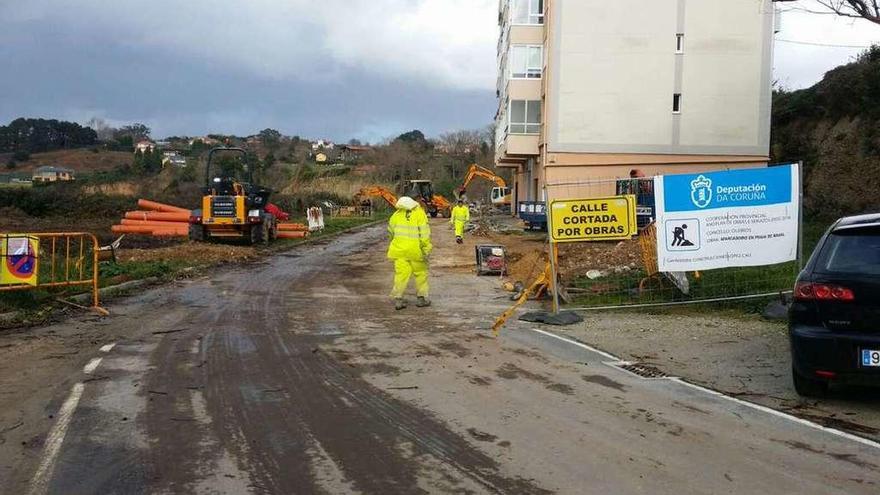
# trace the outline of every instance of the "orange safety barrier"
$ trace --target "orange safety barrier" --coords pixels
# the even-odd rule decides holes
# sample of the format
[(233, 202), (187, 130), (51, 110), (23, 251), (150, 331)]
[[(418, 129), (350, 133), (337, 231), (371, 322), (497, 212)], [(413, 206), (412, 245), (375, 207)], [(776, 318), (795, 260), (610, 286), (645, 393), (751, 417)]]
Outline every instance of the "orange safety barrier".
[(188, 216), (190, 214), (190, 210), (183, 208), (143, 199), (138, 199), (138, 207), (147, 210), (158, 212), (180, 213), (184, 213)]
[(128, 219), (150, 221), (184, 222), (189, 222), (189, 213), (175, 212), (153, 212), (131, 211), (125, 213), (124, 218)]
[[(102, 315), (110, 315), (99, 303), (99, 263), (98, 256), (100, 248), (97, 238), (92, 233), (76, 232), (67, 233), (32, 233), (16, 235), (0, 234), (0, 242), (7, 243), (7, 239), (24, 237), (35, 238), (39, 240), (38, 252), (34, 253), (35, 262), (34, 275), (36, 279), (33, 284), (28, 283), (0, 285), (0, 292), (33, 290), (50, 288), (83, 286), (91, 289), (92, 309)], [(12, 255), (7, 254), (0, 262), (6, 264)]]

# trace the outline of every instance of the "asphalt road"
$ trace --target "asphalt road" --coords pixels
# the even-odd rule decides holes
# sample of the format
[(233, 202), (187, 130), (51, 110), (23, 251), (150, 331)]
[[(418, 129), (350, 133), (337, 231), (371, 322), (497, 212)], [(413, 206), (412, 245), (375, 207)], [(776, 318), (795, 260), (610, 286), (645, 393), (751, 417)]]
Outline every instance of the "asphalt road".
[[(875, 445), (671, 380), (646, 380), (609, 364), (614, 358), (515, 322), (496, 340), (487, 328), (508, 302), (496, 290), (497, 278), (476, 278), (466, 270), (473, 248), (455, 246), (446, 227), (437, 222), (435, 236), (434, 307), (395, 312), (387, 297), (391, 273), (384, 256), (384, 228), (374, 228), (241, 267), (217, 269), (215, 274), (158, 289), (113, 307), (111, 319), (70, 321), (36, 332), (37, 337), (100, 330), (99, 337), (78, 340), (78, 350), (66, 362), (6, 378), (0, 392), (17, 400), (0, 402), (0, 419), (19, 411), (24, 428), (6, 431), (1, 487), (4, 493), (373, 493), (678, 493), (877, 493), (880, 488), (880, 449)], [(24, 382), (34, 390), (19, 397)]]

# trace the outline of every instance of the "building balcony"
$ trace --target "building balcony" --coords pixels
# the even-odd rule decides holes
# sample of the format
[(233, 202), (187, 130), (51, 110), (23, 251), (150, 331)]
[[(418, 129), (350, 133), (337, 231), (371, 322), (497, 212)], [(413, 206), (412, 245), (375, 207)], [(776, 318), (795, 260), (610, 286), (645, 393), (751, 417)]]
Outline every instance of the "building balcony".
[(496, 149), (496, 164), (500, 167), (515, 167), (529, 159), (539, 155), (540, 134), (507, 134), (498, 145)]
[(503, 91), (501, 101), (512, 100), (542, 100), (542, 79), (538, 78), (530, 79), (515, 79), (509, 78)]

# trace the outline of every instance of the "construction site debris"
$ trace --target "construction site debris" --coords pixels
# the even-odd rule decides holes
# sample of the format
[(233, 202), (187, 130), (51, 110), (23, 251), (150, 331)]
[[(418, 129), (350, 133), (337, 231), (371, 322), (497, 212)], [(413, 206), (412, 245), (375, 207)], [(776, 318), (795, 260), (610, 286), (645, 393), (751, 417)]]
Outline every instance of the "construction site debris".
[(560, 276), (565, 282), (581, 277), (586, 277), (592, 280), (604, 277), (611, 273), (621, 273), (633, 271), (642, 267), (642, 249), (638, 240), (628, 240), (615, 243), (601, 242), (563, 244), (559, 246), (559, 270)]
[(545, 311), (535, 311), (533, 312), (528, 312), (520, 316), (518, 320), (536, 323), (540, 323), (557, 326), (567, 326), (583, 322), (585, 320), (578, 314), (571, 311), (562, 311), (556, 314)]

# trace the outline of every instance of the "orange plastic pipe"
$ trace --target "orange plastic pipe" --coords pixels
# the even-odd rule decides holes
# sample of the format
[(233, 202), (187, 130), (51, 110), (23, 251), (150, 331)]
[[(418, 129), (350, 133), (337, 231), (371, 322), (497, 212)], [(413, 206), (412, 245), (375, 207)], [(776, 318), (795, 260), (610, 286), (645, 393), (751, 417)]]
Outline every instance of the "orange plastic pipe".
[(188, 233), (188, 226), (170, 228), (166, 227), (160, 227), (148, 225), (115, 225), (110, 228), (113, 233), (122, 233), (137, 234), (152, 235), (154, 231), (171, 231), (183, 233)]
[(148, 210), (159, 212), (181, 213), (185, 213), (189, 216), (190, 210), (187, 209), (165, 204), (143, 199), (138, 199), (138, 207)]
[(301, 231), (279, 231), (277, 234), (277, 238), (282, 239), (294, 239), (303, 238), (307, 236), (307, 232)]
[(177, 221), (172, 222), (170, 221), (150, 221), (127, 219), (122, 219), (120, 223), (123, 225), (146, 225), (160, 227), (168, 227), (172, 228), (180, 226), (185, 226), (189, 224), (187, 222)]
[(188, 231), (160, 230), (154, 230), (152, 233), (153, 236), (158, 237), (188, 237)]
[(189, 222), (189, 213), (173, 212), (151, 212), (133, 211), (125, 213), (125, 218), (134, 220), (151, 221), (180, 222)]
[(279, 231), (307, 231), (308, 227), (304, 224), (292, 223), (287, 224), (281, 223), (277, 226)]
[(150, 226), (142, 226), (120, 225), (113, 225), (110, 230), (114, 233), (120, 233), (143, 234), (151, 234), (154, 228)]

